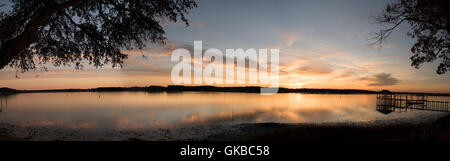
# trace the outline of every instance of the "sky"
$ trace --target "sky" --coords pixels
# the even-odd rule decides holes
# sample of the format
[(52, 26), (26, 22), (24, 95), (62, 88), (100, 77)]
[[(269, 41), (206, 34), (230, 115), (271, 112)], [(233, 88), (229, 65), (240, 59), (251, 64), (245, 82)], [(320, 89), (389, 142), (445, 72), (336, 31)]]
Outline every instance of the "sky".
[(216, 48), (220, 50), (241, 48), (246, 49), (280, 49), (280, 86), (290, 88), (321, 88), (382, 90), (418, 92), (450, 92), (450, 74), (437, 75), (435, 71), (437, 66), (437, 62), (424, 64), (418, 70), (411, 66), (410, 58), (411, 54), (410, 49), (413, 44), (414, 40), (406, 36), (409, 26), (404, 24), (394, 31), (388, 41), (384, 44), (382, 50), (372, 45), (371, 34), (384, 27), (375, 23), (374, 16), (380, 15), (389, 1), (357, 0), (281, 0), (199, 0), (197, 8), (190, 11), (187, 17), (191, 25), (188, 27), (179, 22), (175, 23), (161, 22), (166, 32), (167, 41), (166, 45), (152, 44), (142, 50), (122, 51), (130, 55), (121, 68), (112, 68), (108, 65), (101, 68), (87, 66), (82, 70), (78, 70), (73, 67), (56, 67), (49, 66), (47, 71), (36, 70), (23, 73), (15, 69), (7, 68), (0, 70), (0, 87), (7, 87), (17, 89), (48, 89), (91, 88), (109, 86), (116, 86), (127, 87), (134, 86), (167, 85), (173, 84), (170, 77), (174, 63), (170, 61), (170, 54), (177, 48), (192, 48), (194, 41), (199, 40), (203, 41), (203, 49)]

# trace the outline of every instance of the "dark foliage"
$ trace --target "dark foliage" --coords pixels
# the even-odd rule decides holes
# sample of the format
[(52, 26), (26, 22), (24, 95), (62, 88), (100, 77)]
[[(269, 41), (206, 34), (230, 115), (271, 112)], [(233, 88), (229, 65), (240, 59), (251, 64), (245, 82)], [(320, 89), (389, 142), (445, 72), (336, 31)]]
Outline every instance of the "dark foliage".
[(450, 1), (448, 0), (400, 0), (396, 2), (388, 4), (385, 11), (381, 17), (376, 20), (383, 25), (389, 26), (387, 28), (379, 31), (376, 35), (376, 43), (381, 45), (381, 43), (387, 39), (393, 30), (401, 24), (405, 22), (411, 26), (411, 30), (406, 34), (411, 38), (415, 39), (416, 43), (412, 46), (411, 51), (413, 55), (410, 58), (412, 62), (411, 65), (418, 69), (421, 64), (428, 62), (432, 62), (438, 59), (440, 62), (436, 72), (439, 74), (443, 74), (450, 70), (449, 48), (450, 44), (450, 7), (449, 9)]
[(175, 22), (180, 19), (188, 25), (185, 15), (188, 11), (196, 6), (196, 2), (192, 0), (10, 0), (14, 5), (11, 13), (0, 13), (0, 70), (8, 65), (21, 70), (22, 72), (42, 66), (49, 61), (55, 66), (75, 64), (75, 68), (80, 69), (83, 61), (87, 61), (91, 65), (99, 67), (110, 63), (113, 67), (120, 66), (128, 56), (120, 51), (124, 49), (143, 48), (147, 42), (158, 43), (165, 43), (165, 33), (159, 22), (164, 20)]

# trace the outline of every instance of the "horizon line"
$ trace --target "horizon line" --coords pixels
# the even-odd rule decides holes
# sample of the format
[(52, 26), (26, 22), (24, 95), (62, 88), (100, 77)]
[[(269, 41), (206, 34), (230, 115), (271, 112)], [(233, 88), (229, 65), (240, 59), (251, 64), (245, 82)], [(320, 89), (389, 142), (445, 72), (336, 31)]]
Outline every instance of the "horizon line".
[[(102, 86), (91, 88), (75, 88), (53, 89), (43, 89), (27, 90), (17, 89), (6, 87), (0, 87), (0, 95), (4, 92), (22, 93), (45, 92), (77, 92), (90, 91), (94, 92), (109, 91), (113, 92), (116, 91), (118, 92), (123, 91), (143, 91), (147, 90), (162, 91), (190, 91), (209, 92), (207, 91), (216, 92), (241, 92), (252, 93), (252, 91), (242, 91), (245, 90), (261, 88), (273, 88), (275, 87), (253, 86), (222, 86), (200, 85), (150, 85), (148, 86), (130, 86), (126, 87), (122, 86)], [(386, 89), (381, 90), (355, 89), (324, 88), (299, 88), (277, 87), (280, 89), (279, 93), (314, 93), (337, 94), (374, 94), (379, 93), (384, 91), (388, 91), (397, 94), (416, 94), (437, 95), (450, 96), (450, 93), (446, 92), (415, 92), (393, 91)], [(210, 88), (221, 89), (236, 89), (240, 87), (241, 91), (216, 91)], [(202, 88), (209, 88), (211, 89), (201, 89)], [(341, 92), (347, 92), (345, 93), (339, 93)], [(179, 89), (184, 88), (186, 89)]]

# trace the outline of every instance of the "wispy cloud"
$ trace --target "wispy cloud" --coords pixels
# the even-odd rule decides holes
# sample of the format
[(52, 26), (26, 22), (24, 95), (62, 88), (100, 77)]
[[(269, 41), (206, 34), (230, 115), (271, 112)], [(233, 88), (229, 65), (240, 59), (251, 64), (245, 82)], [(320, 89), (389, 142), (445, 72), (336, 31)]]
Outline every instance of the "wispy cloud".
[(282, 33), (281, 36), (283, 43), (285, 43), (286, 46), (289, 47), (293, 45), (294, 43), (300, 39), (300, 36), (298, 34), (294, 33)]
[(292, 71), (290, 72), (292, 72), (304, 75), (324, 75), (329, 74), (333, 72), (333, 69), (329, 67), (326, 65), (313, 64), (310, 64), (302, 66), (296, 68)]
[[(186, 27), (186, 23), (185, 22), (180, 20), (176, 22), (163, 20), (163, 21), (160, 22), (160, 25), (163, 26), (179, 26)], [(194, 27), (202, 28), (204, 27), (204, 23), (199, 21), (189, 21), (189, 26)]]
[(340, 79), (344, 79), (355, 75), (355, 72), (350, 71), (346, 71), (346, 72), (341, 73), (330, 80)]

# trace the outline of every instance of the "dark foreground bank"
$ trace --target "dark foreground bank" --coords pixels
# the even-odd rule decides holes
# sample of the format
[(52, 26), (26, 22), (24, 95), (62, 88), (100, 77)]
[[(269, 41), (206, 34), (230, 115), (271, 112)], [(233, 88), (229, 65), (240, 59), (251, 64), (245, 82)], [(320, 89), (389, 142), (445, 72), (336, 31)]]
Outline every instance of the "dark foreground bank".
[(432, 122), (425, 122), (417, 124), (405, 122), (399, 123), (391, 122), (387, 121), (383, 123), (370, 125), (366, 123), (337, 123), (315, 124), (275, 124), (271, 123), (255, 124), (249, 124), (243, 125), (242, 131), (234, 135), (220, 135), (211, 138), (226, 140), (255, 141), (450, 141), (450, 115), (447, 115)]
[(407, 119), (364, 122), (320, 123), (285, 124), (277, 123), (242, 124), (228, 125), (207, 125), (187, 127), (181, 127), (173, 129), (149, 129), (118, 131), (92, 131), (85, 129), (71, 129), (56, 127), (26, 127), (4, 124), (0, 124), (0, 140), (3, 141), (39, 140), (52, 141), (60, 140), (65, 141), (95, 141), (99, 140), (134, 141), (450, 141), (450, 114), (447, 113), (442, 115), (439, 119), (432, 119), (417, 123)]

